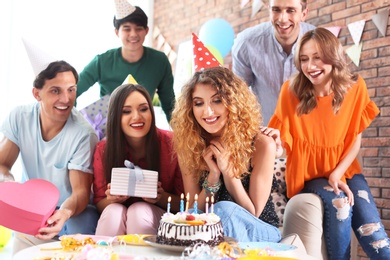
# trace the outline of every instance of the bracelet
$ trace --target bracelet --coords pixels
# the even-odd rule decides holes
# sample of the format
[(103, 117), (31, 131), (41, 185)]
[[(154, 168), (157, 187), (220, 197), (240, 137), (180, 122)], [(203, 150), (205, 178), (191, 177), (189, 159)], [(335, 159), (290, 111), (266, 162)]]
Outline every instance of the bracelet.
[(202, 186), (205, 190), (205, 194), (208, 193), (214, 193), (218, 192), (218, 191), (220, 188), (222, 184), (220, 180), (218, 180), (218, 182), (212, 185), (209, 185), (208, 179), (206, 177), (202, 185)]
[(6, 174), (0, 173), (0, 182), (14, 182), (15, 180), (12, 174), (4, 175)]

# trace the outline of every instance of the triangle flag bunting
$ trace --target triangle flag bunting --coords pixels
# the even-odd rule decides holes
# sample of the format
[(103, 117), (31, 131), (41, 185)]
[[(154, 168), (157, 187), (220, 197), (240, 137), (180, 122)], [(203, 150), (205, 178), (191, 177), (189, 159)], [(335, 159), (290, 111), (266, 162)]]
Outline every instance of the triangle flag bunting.
[(386, 10), (380, 12), (372, 17), (372, 20), (380, 32), (382, 36), (386, 36), (387, 23), (390, 10), (390, 9), (386, 9)]
[(251, 18), (253, 18), (256, 14), (257, 13), (260, 11), (263, 5), (263, 2), (260, 0), (254, 0), (252, 5), (252, 9)]
[(249, 3), (250, 0), (241, 0), (241, 4), (240, 5), (241, 9), (244, 8), (245, 5)]
[(362, 49), (362, 44), (361, 42), (358, 46), (356, 45), (351, 46), (351, 47), (346, 50), (346, 54), (350, 57), (354, 64), (358, 67), (360, 63), (360, 57)]
[(352, 37), (353, 40), (356, 46), (358, 46), (361, 39), (362, 34), (364, 29), (365, 23), (367, 21), (363, 20), (361, 20), (350, 24), (348, 24), (348, 28)]
[(324, 27), (327, 29), (331, 32), (337, 37), (338, 37), (340, 32), (341, 28), (340, 26), (332, 26), (330, 27)]

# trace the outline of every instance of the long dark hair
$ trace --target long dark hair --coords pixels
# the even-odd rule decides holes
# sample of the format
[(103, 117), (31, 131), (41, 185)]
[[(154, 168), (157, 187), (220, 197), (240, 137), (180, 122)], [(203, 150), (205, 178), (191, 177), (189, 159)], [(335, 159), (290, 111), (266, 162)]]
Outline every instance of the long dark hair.
[(121, 125), (122, 111), (125, 101), (129, 95), (135, 91), (137, 91), (145, 97), (148, 103), (152, 116), (152, 121), (150, 129), (147, 135), (145, 136), (146, 140), (146, 155), (147, 169), (159, 172), (160, 168), (160, 148), (155, 120), (155, 116), (151, 98), (145, 88), (139, 85), (125, 84), (116, 88), (112, 93), (110, 97), (107, 117), (106, 140), (106, 144), (104, 152), (104, 162), (103, 162), (107, 184), (111, 182), (111, 170), (115, 167), (124, 167), (124, 162), (127, 158), (128, 146), (125, 135), (122, 130)]

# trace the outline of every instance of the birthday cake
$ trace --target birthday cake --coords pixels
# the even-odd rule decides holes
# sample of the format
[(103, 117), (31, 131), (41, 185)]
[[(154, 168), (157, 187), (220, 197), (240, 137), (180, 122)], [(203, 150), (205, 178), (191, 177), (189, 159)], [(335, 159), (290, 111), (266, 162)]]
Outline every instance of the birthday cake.
[(182, 246), (192, 246), (199, 243), (215, 246), (224, 241), (224, 234), (222, 225), (219, 217), (215, 213), (201, 214), (190, 214), (186, 212), (180, 212), (176, 214), (166, 213), (161, 218), (157, 234), (156, 242), (160, 244)]

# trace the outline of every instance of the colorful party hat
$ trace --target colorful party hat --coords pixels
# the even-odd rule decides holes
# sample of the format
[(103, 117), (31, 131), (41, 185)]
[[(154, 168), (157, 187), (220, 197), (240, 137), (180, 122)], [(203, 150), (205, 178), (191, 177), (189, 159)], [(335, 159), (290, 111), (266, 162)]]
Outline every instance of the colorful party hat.
[(116, 13), (115, 18), (119, 20), (124, 18), (133, 13), (133, 12), (137, 9), (126, 0), (113, 0), (115, 1), (115, 5)]
[(46, 53), (33, 44), (27, 40), (23, 38), (22, 39), (23, 43), (27, 52), (29, 58), (34, 72), (35, 77), (36, 76), (42, 71), (47, 68), (48, 65), (52, 62), (57, 60), (50, 55)]
[(222, 66), (210, 51), (202, 42), (197, 36), (196, 34), (192, 33), (193, 50), (194, 64), (194, 68), (195, 72), (202, 70), (206, 68), (213, 67)]
[(136, 85), (138, 84), (134, 77), (130, 74), (129, 74), (124, 81), (123, 84), (132, 84)]

